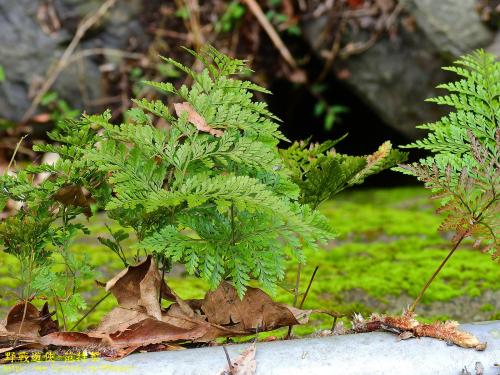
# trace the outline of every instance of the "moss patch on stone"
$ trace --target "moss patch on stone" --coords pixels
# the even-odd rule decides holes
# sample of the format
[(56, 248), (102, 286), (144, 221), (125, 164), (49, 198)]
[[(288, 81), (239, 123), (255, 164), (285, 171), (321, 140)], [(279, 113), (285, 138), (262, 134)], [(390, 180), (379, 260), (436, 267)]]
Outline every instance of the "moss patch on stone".
[[(306, 250), (308, 262), (302, 269), (301, 290), (305, 290), (310, 276), (317, 265), (319, 269), (306, 302), (304, 308), (331, 310), (349, 314), (356, 312), (367, 314), (374, 312), (400, 313), (402, 309), (408, 306), (426, 280), (449, 251), (449, 236), (437, 233), (441, 218), (437, 216), (426, 191), (419, 187), (388, 189), (360, 189), (342, 194), (334, 201), (325, 203), (321, 208), (339, 235), (320, 251)], [(417, 312), (429, 319), (454, 319), (460, 321), (499, 319), (500, 313), (500, 268), (489, 256), (471, 248), (470, 243), (466, 243), (452, 258), (427, 292)], [(73, 245), (74, 251), (81, 256), (88, 256), (91, 264), (95, 267), (99, 281), (106, 281), (122, 268), (120, 260), (111, 252), (97, 242), (82, 238)], [(0, 314), (3, 315), (16, 299), (15, 292), (19, 282), (16, 278), (18, 266), (14, 257), (3, 253), (0, 265)], [(182, 268), (175, 268), (173, 275), (167, 276), (169, 284), (182, 298), (201, 298), (207, 290), (207, 284), (201, 280), (183, 274)], [(278, 288), (275, 297), (279, 302), (292, 303), (293, 295), (285, 290), (294, 287), (296, 266), (291, 258), (288, 262), (287, 277), (283, 284), (283, 289)], [(83, 329), (97, 324), (105, 313), (117, 305), (114, 298), (109, 296), (78, 328)], [(295, 334), (304, 335), (320, 329), (331, 328), (332, 318), (314, 314), (310, 325), (293, 329)], [(89, 306), (102, 297), (106, 291), (97, 287), (92, 279), (83, 285)], [(90, 227), (94, 235), (107, 236), (101, 217), (91, 218)], [(261, 335), (282, 336), (286, 330)]]

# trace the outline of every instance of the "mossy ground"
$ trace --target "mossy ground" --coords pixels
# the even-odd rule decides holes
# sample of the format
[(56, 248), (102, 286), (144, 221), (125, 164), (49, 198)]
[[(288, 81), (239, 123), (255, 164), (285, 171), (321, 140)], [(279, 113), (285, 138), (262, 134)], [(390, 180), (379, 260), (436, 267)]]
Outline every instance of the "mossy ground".
[[(348, 314), (355, 312), (367, 314), (373, 311), (398, 313), (412, 301), (425, 281), (449, 251), (450, 241), (437, 231), (440, 220), (428, 198), (428, 194), (419, 187), (359, 190), (344, 193), (334, 201), (326, 203), (320, 208), (331, 221), (339, 236), (320, 251), (306, 250), (308, 262), (302, 269), (301, 289), (305, 290), (308, 281), (315, 267), (320, 266), (304, 306), (308, 309), (332, 310)], [(467, 244), (456, 253), (426, 294), (418, 311), (428, 319), (480, 320), (500, 318), (500, 267), (486, 254), (482, 254)], [(82, 238), (73, 245), (76, 253), (88, 256), (97, 273), (96, 279), (106, 281), (123, 267), (116, 255), (105, 248), (96, 241), (89, 241)], [(0, 315), (16, 301), (18, 263), (14, 257), (2, 253), (0, 268)], [(168, 278), (169, 285), (183, 298), (202, 298), (208, 288), (202, 280), (178, 274)], [(109, 297), (86, 319), (80, 324), (79, 330), (94, 325), (116, 304), (113, 297)], [(331, 318), (315, 314), (310, 325), (295, 328), (294, 333), (301, 335), (331, 326)], [(106, 293), (90, 280), (83, 286), (89, 307)], [(296, 265), (290, 259), (285, 286), (292, 287), (295, 281)], [(279, 301), (289, 303), (293, 302), (293, 295), (279, 288), (274, 298)], [(93, 233), (104, 233), (103, 224), (98, 217), (90, 220), (90, 226)], [(284, 334), (282, 330), (271, 334), (278, 336)]]

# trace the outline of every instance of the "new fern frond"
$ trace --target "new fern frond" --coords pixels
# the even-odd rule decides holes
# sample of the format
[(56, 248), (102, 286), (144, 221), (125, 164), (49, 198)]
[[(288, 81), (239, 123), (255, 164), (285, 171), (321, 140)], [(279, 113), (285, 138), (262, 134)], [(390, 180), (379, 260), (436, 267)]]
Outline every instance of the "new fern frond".
[(366, 156), (353, 156), (337, 153), (334, 148), (335, 144), (344, 138), (334, 141), (328, 141), (321, 144), (311, 144), (307, 141), (296, 142), (286, 149), (280, 151), (285, 162), (292, 175), (292, 181), (300, 187), (300, 202), (306, 204), (310, 204), (315, 209), (323, 202), (334, 197), (338, 193), (351, 186), (361, 184), (368, 176), (376, 174), (406, 160), (407, 153), (392, 149), (392, 145), (388, 141), (381, 145), (374, 154)]
[(438, 211), (447, 214), (439, 230), (456, 232), (453, 238), (454, 245), (449, 255), (433, 275), (411, 308), (414, 309), (425, 290), (452, 254), (464, 239), (469, 237), (475, 240), (474, 245), (490, 253), (492, 257), (500, 260), (500, 251), (498, 235), (500, 224), (499, 220), (500, 156), (500, 64), (494, 55), (479, 50), (456, 61), (454, 66), (443, 68), (459, 75), (461, 80), (441, 85), (437, 87), (446, 90), (449, 94), (427, 100), (440, 105), (452, 107), (455, 111), (446, 115), (436, 122), (418, 126), (428, 131), (427, 137), (404, 147), (424, 149), (430, 151), (432, 155), (412, 164), (399, 166), (396, 170), (416, 177), (432, 190), (435, 198), (440, 200), (441, 206)]

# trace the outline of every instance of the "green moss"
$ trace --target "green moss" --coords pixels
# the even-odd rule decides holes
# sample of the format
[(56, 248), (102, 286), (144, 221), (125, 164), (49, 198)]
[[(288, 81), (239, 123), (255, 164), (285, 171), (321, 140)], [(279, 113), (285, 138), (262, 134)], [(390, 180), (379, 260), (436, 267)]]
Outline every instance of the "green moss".
[(489, 304), (483, 304), (485, 305), (481, 306), (480, 310), (483, 311), (493, 311), (495, 309), (493, 305)]
[[(402, 296), (415, 297), (422, 285), (449, 251), (449, 242), (436, 232), (440, 221), (428, 199), (428, 193), (420, 188), (359, 190), (343, 194), (335, 201), (325, 203), (321, 209), (329, 218), (339, 235), (321, 251), (305, 250), (308, 261), (303, 268), (301, 289), (304, 290), (316, 264), (319, 269), (304, 307), (308, 309), (332, 310), (347, 314), (354, 312), (369, 314), (374, 308)], [(500, 290), (500, 267), (486, 255), (472, 249), (466, 244), (457, 251), (427, 292), (422, 303), (427, 304), (436, 301), (450, 301), (461, 296), (480, 296), (485, 290)], [(124, 267), (116, 255), (96, 241), (81, 238), (72, 247), (79, 256), (87, 255), (97, 272), (97, 279), (105, 282)], [(19, 284), (15, 277), (19, 269), (15, 257), (3, 253), (0, 265), (0, 311), (2, 315), (16, 300), (16, 288)], [(169, 284), (182, 298), (202, 298), (207, 290), (207, 284), (202, 280), (187, 276), (169, 278)], [(80, 330), (98, 324), (103, 315), (117, 305), (114, 298), (109, 296), (80, 326)], [(333, 319), (323, 315), (313, 315), (310, 325), (293, 329), (295, 334), (304, 335), (320, 329), (330, 329)], [(84, 295), (89, 298), (89, 307), (105, 294), (104, 289), (96, 286), (94, 280), (88, 280), (83, 284)], [(89, 224), (93, 232), (103, 236), (108, 235), (100, 216), (92, 219)], [(289, 259), (287, 277), (283, 284), (288, 287), (294, 286), (296, 264)], [(292, 304), (294, 295), (278, 287), (275, 300)], [(286, 329), (258, 335), (260, 339), (270, 336), (283, 337), (286, 333)], [(459, 315), (442, 315), (426, 316), (426, 319), (460, 319)], [(485, 305), (480, 309), (485, 312), (493, 311), (491, 318), (500, 318), (492, 305)], [(135, 242), (132, 237), (127, 244)], [(406, 306), (398, 306), (399, 311)]]

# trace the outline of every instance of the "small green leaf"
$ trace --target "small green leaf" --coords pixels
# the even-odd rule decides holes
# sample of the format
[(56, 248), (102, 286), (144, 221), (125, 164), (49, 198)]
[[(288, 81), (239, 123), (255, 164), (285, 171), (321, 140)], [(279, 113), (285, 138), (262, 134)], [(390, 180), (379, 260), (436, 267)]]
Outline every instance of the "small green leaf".
[(42, 104), (40, 105), (46, 106), (54, 102), (58, 99), (58, 95), (57, 93), (53, 91), (49, 91), (44, 95), (43, 96), (40, 103)]

